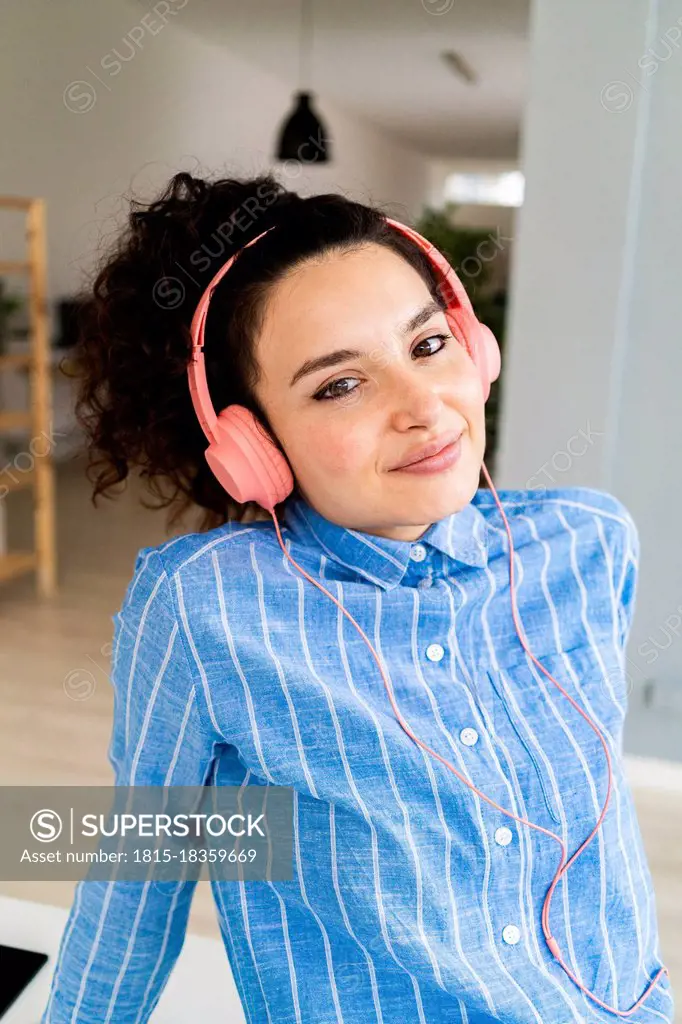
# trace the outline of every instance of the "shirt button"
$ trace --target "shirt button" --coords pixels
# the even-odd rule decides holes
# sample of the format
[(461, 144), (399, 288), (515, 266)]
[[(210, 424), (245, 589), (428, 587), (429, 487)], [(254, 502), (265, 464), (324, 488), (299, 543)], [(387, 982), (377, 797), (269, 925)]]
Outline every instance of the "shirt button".
[(503, 929), (502, 936), (504, 941), (508, 944), (513, 945), (519, 942), (521, 935), (519, 928), (514, 925), (508, 925)]
[(444, 654), (444, 649), (439, 643), (429, 644), (426, 650), (426, 655), (429, 660), (434, 661), (440, 661)]
[(427, 552), (425, 547), (421, 544), (414, 544), (411, 549), (410, 556), (413, 560), (419, 562), (423, 561), (426, 557)]
[(509, 827), (504, 826), (498, 828), (495, 833), (495, 841), (501, 846), (507, 846), (512, 841), (513, 835)]
[(460, 738), (463, 743), (468, 746), (474, 745), (478, 740), (478, 734), (475, 729), (468, 727), (461, 730), (460, 734)]
[(424, 577), (418, 582), (418, 586), (420, 589), (424, 589), (428, 588), (432, 586), (432, 581), (431, 577)]

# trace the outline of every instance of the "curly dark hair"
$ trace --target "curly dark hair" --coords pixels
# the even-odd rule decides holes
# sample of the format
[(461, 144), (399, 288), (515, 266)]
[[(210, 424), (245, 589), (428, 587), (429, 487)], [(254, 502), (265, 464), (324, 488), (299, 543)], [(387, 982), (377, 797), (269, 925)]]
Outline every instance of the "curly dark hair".
[(253, 503), (237, 504), (215, 479), (203, 455), (208, 445), (191, 403), (187, 373), (191, 350), (190, 322), (201, 295), (220, 266), (241, 247), (271, 226), (282, 227), (242, 252), (213, 294), (205, 326), (205, 362), (212, 402), (217, 411), (237, 402), (255, 413), (279, 443), (253, 392), (260, 372), (253, 354), (269, 288), (295, 267), (331, 251), (342, 252), (373, 242), (387, 247), (403, 257), (421, 274), (434, 298), (444, 306), (436, 273), (419, 247), (387, 223), (383, 209), (350, 200), (341, 194), (320, 194), (305, 198), (285, 188), (270, 172), (249, 179), (225, 178), (209, 181), (183, 172), (174, 175), (158, 198), (147, 204), (132, 199), (127, 225), (98, 268), (81, 308), (72, 363), (77, 381), (75, 416), (86, 434), (87, 478), (93, 484), (92, 503), (124, 480), (133, 468), (146, 478), (157, 503), (146, 507), (171, 509), (167, 525), (171, 526), (195, 505), (204, 511), (198, 529), (207, 530), (254, 513)]

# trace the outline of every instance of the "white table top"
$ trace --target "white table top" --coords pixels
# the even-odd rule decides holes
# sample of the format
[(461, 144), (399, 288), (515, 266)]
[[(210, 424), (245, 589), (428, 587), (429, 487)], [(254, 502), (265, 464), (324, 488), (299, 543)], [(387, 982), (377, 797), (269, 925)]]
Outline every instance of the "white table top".
[[(244, 1015), (222, 941), (188, 934), (180, 954), (150, 1021), (154, 1024), (182, 1024), (203, 1019), (228, 1024), (244, 1024)], [(0, 1019), (3, 1024), (38, 1024), (46, 1007), (59, 944), (68, 916), (66, 908), (22, 900), (0, 895), (0, 943), (47, 953), (49, 959), (24, 991)]]

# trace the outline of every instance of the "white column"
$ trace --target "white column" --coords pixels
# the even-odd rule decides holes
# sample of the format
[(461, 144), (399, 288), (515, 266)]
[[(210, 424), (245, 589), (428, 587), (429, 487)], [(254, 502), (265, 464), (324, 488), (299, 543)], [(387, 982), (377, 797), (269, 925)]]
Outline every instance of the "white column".
[(522, 163), (526, 176), (525, 204), (519, 212), (513, 257), (510, 315), (503, 391), (497, 485), (511, 487), (591, 485), (609, 490), (627, 504), (640, 529), (641, 557), (638, 602), (628, 653), (634, 683), (650, 678), (682, 699), (682, 475), (678, 472), (682, 446), (682, 4), (676, 0), (584, 0), (534, 0), (529, 95), (522, 140)]

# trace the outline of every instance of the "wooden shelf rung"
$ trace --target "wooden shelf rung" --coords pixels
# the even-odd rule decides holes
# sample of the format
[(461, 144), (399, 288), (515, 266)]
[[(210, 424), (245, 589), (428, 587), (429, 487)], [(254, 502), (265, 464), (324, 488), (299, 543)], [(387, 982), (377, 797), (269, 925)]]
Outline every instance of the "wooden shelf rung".
[(33, 358), (30, 353), (9, 353), (0, 356), (0, 370), (7, 369), (23, 368), (31, 365)]
[(15, 274), (30, 273), (32, 265), (29, 261), (6, 261), (0, 261), (0, 274)]
[(35, 469), (22, 471), (14, 468), (13, 469), (0, 471), (0, 500), (9, 492), (18, 491), (35, 485)]
[(28, 211), (35, 200), (31, 197), (5, 195), (0, 197), (0, 208), (23, 210)]
[(37, 565), (37, 553), (34, 551), (18, 551), (0, 555), (0, 582), (6, 581), (35, 569)]
[(14, 428), (31, 427), (33, 421), (31, 411), (19, 410), (21, 411), (12, 411), (0, 412), (0, 431), (14, 429)]

